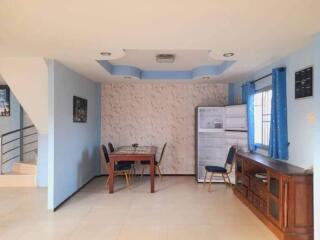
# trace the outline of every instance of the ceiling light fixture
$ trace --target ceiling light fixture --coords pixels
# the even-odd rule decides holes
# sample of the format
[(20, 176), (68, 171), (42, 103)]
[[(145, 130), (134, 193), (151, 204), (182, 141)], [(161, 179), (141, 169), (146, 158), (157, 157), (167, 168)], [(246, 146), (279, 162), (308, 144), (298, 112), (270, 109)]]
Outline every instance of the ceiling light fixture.
[(223, 56), (226, 57), (231, 57), (235, 55), (235, 54), (231, 52), (229, 53), (224, 53)]
[(109, 57), (110, 56), (113, 54), (110, 52), (101, 52), (100, 55)]
[(156, 55), (156, 61), (159, 63), (173, 63), (175, 60), (175, 55), (173, 54), (160, 54)]

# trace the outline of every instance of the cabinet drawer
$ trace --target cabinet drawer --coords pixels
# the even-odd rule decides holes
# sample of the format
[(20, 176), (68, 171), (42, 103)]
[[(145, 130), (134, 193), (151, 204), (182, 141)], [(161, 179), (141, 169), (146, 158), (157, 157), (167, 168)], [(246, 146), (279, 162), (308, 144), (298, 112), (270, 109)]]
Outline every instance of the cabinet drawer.
[(252, 202), (255, 208), (256, 207), (258, 210), (260, 206), (259, 196), (258, 198), (254, 193), (252, 197)]
[(257, 189), (256, 193), (259, 197), (265, 201), (267, 201), (267, 194), (266, 190), (261, 189)]
[(238, 185), (237, 186), (237, 190), (246, 198), (247, 198), (248, 190), (249, 189), (245, 186), (241, 184), (240, 184)]
[(249, 176), (248, 176), (244, 174), (242, 176), (242, 181), (243, 185), (245, 185), (247, 187), (251, 186), (249, 185), (250, 181), (249, 180)]
[(267, 213), (267, 205), (266, 201), (263, 200), (258, 196), (253, 193), (252, 194), (252, 202), (253, 206), (259, 210), (261, 212), (266, 215)]
[(261, 212), (265, 215), (267, 215), (267, 202), (262, 200), (260, 202), (260, 208)]
[(253, 176), (251, 176), (250, 179), (250, 190), (256, 194), (258, 196), (265, 201), (267, 201), (267, 185), (258, 180)]
[(248, 191), (248, 201), (252, 203), (253, 203), (253, 193), (250, 191)]

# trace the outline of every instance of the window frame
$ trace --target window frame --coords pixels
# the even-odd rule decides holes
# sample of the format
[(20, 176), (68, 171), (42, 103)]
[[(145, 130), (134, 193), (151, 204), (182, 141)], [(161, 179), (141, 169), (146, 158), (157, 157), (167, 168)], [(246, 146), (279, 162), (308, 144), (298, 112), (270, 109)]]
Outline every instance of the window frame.
[[(267, 150), (269, 149), (269, 144), (267, 145), (258, 143), (254, 143), (256, 149)], [(256, 94), (263, 92), (266, 92), (270, 90), (272, 91), (272, 86), (270, 85), (271, 86), (267, 86), (255, 91), (255, 95)], [(262, 121), (262, 126), (263, 124), (263, 116), (261, 117)], [(272, 103), (272, 96), (271, 98), (271, 105)], [(270, 128), (271, 126), (271, 119), (270, 121)], [(262, 110), (262, 116), (263, 114), (263, 108)], [(262, 133), (263, 134), (263, 130)], [(263, 135), (262, 136), (263, 139)], [(263, 104), (262, 105), (263, 107)], [(271, 113), (270, 114), (271, 116)]]

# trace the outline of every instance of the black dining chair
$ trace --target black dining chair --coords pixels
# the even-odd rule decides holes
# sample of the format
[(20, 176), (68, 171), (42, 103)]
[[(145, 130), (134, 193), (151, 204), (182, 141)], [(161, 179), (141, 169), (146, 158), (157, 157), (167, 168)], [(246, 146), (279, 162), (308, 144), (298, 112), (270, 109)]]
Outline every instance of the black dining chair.
[[(135, 161), (119, 161), (118, 165), (119, 164), (127, 164), (131, 165), (133, 171), (132, 175), (135, 175), (136, 171), (135, 170)], [(108, 144), (109, 149), (111, 153), (115, 151), (115, 149), (112, 143), (110, 141)]]
[(110, 141), (108, 144), (108, 145), (110, 152), (114, 152), (115, 150), (113, 145)]
[[(206, 170), (204, 179), (204, 183), (206, 183), (207, 175), (208, 172), (212, 173), (211, 174), (208, 191), (210, 191), (212, 180), (212, 179), (215, 174), (222, 177), (225, 184), (227, 185), (227, 184), (231, 184), (230, 178), (229, 176), (232, 172), (234, 164), (235, 155), (237, 151), (237, 146), (234, 145), (230, 147), (227, 157), (224, 167), (218, 166), (210, 166), (212, 165), (205, 166), (205, 170)], [(226, 181), (227, 178), (228, 182), (228, 183)]]
[[(166, 149), (167, 143), (165, 143), (162, 149), (160, 157), (158, 161), (155, 160), (154, 165), (155, 163), (155, 171), (156, 169), (155, 174), (157, 170), (160, 177), (161, 180), (162, 173), (160, 167), (160, 165), (163, 159), (164, 154)], [(144, 172), (144, 167), (145, 165), (149, 165), (150, 163), (150, 161), (141, 161), (142, 169), (141, 177), (143, 176)]]
[[(122, 163), (121, 164), (115, 163), (114, 168), (114, 176), (117, 176), (121, 175), (125, 176), (127, 186), (129, 186), (130, 182), (130, 177), (131, 165)], [(108, 178), (107, 179), (106, 185), (108, 188), (108, 184), (110, 177), (110, 162), (109, 155), (107, 149), (105, 145), (102, 145), (102, 151), (103, 151), (106, 163), (106, 169), (109, 174)]]

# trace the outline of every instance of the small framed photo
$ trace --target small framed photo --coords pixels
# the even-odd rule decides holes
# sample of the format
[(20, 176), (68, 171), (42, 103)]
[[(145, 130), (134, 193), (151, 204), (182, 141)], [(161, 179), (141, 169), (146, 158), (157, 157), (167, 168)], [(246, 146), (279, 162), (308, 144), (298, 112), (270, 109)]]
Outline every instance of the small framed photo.
[(10, 88), (6, 85), (0, 85), (0, 117), (9, 117), (10, 115)]
[(86, 123), (87, 121), (87, 100), (76, 96), (74, 96), (73, 99), (73, 122), (82, 123)]

